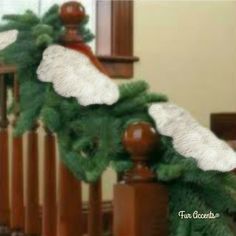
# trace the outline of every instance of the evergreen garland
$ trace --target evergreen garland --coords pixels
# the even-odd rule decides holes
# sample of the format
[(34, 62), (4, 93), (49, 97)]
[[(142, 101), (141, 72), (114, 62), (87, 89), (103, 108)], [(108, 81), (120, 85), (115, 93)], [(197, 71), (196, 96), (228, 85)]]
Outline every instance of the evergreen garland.
[[(58, 138), (61, 159), (77, 178), (88, 182), (96, 180), (110, 164), (118, 172), (128, 170), (133, 165), (123, 147), (121, 138), (127, 125), (133, 122), (144, 121), (154, 124), (147, 112), (150, 103), (167, 101), (167, 97), (161, 94), (149, 93), (147, 83), (140, 81), (119, 86), (120, 98), (118, 102), (112, 106), (96, 105), (85, 107), (79, 105), (76, 99), (72, 98), (67, 99), (56, 94), (51, 84), (41, 82), (37, 79), (36, 70), (42, 58), (42, 54), (46, 47), (59, 41), (60, 37), (64, 30), (58, 15), (59, 7), (55, 4), (41, 19), (30, 10), (21, 15), (8, 15), (3, 18), (8, 22), (0, 27), (0, 31), (15, 29), (19, 30), (18, 41), (1, 52), (0, 58), (6, 62), (17, 66), (21, 97), (19, 102), (20, 112), (20, 118), (17, 123), (15, 134), (20, 135), (32, 128), (37, 120), (41, 119), (46, 127), (57, 134)], [(186, 159), (174, 150), (171, 138), (163, 136), (161, 140), (161, 148), (154, 153), (150, 163), (153, 171), (157, 173), (158, 179), (167, 185), (170, 195), (170, 235), (177, 236), (230, 236), (234, 234), (231, 228), (231, 219), (229, 213), (236, 211), (236, 178), (234, 174), (211, 171), (205, 172), (199, 169), (193, 159)], [(180, 219), (178, 213), (183, 210), (190, 213), (196, 210), (202, 213), (212, 212), (221, 214), (218, 219)], [(93, 36), (86, 27), (88, 16), (78, 29), (85, 42), (92, 40)]]

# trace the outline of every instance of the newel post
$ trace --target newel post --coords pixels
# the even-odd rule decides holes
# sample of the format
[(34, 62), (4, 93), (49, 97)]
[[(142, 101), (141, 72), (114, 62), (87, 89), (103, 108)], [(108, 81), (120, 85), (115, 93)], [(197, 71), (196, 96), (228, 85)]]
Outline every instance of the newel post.
[[(82, 236), (82, 222), (83, 218), (82, 213), (82, 188), (81, 181), (75, 178), (69, 169), (61, 161), (59, 172), (59, 187), (58, 208), (57, 231), (57, 236)], [(81, 36), (78, 33), (78, 26), (85, 17), (85, 13), (84, 9), (80, 3), (73, 1), (62, 4), (60, 11), (60, 17), (62, 22), (65, 26), (65, 33), (61, 39), (61, 43), (66, 47), (77, 50), (77, 48), (81, 48), (83, 44)]]
[(168, 193), (166, 187), (159, 183), (150, 169), (148, 165), (149, 158), (149, 154), (157, 147), (160, 140), (160, 137), (155, 130), (150, 124), (143, 122), (131, 124), (126, 130), (123, 139), (123, 143), (127, 151), (131, 154), (131, 158), (134, 162), (134, 167), (124, 175), (124, 181), (114, 186), (114, 236), (168, 236)]

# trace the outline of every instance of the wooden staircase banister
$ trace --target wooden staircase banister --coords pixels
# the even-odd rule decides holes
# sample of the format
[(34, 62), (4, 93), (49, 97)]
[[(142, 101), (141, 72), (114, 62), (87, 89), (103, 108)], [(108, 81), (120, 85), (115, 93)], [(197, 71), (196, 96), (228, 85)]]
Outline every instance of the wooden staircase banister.
[[(167, 218), (168, 212), (168, 193), (165, 187), (157, 180), (156, 176), (150, 169), (148, 163), (150, 158), (150, 154), (160, 141), (160, 136), (149, 123), (141, 122), (129, 125), (124, 133), (123, 142), (125, 148), (130, 155), (134, 164), (133, 168), (125, 173), (118, 184), (114, 185), (114, 201), (105, 204), (102, 200), (102, 176), (97, 182), (89, 184), (89, 199), (85, 205), (82, 201), (82, 182), (77, 179), (62, 162), (57, 163), (56, 136), (44, 126), (44, 149), (43, 176), (42, 186), (39, 186), (39, 150), (38, 142), (39, 136), (37, 124), (27, 133), (26, 165), (23, 165), (23, 137), (11, 137), (13, 142), (12, 155), (11, 182), (9, 186), (9, 162), (7, 103), (7, 96), (5, 74), (15, 74), (14, 96), (17, 101), (19, 97), (19, 90), (16, 80), (16, 68), (12, 66), (6, 66), (0, 65), (0, 194), (0, 236), (85, 236), (103, 236), (105, 228), (109, 230), (113, 227), (113, 236), (149, 236), (153, 235), (168, 236), (168, 230)], [(83, 43), (81, 37), (77, 31), (78, 27), (85, 15), (83, 7), (77, 2), (69, 2), (62, 5), (60, 15), (65, 27), (65, 34), (62, 38), (62, 44), (66, 47), (84, 52), (100, 71), (105, 71), (88, 46)], [(39, 202), (39, 195), (41, 188), (43, 192), (43, 203), (41, 208)], [(18, 118), (19, 112), (16, 106), (13, 127)], [(9, 192), (9, 187), (11, 188), (11, 198)], [(114, 205), (113, 216), (111, 212)]]

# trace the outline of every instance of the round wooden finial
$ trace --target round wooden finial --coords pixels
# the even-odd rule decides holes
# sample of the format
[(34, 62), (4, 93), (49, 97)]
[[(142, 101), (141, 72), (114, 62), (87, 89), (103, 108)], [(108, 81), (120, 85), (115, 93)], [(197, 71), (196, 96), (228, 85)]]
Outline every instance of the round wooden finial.
[(90, 58), (91, 61), (102, 73), (107, 74), (107, 72), (93, 53), (91, 49), (83, 40), (83, 35), (79, 35), (79, 24), (87, 17), (85, 9), (81, 3), (74, 1), (64, 3), (61, 7), (60, 12), (60, 17), (62, 22), (65, 26), (65, 31), (63, 35), (61, 36), (60, 41), (62, 45), (69, 48), (83, 53)]
[(129, 125), (125, 132), (123, 139), (123, 143), (126, 150), (131, 154), (131, 158), (134, 162), (134, 166), (132, 170), (128, 171), (128, 172), (125, 176), (125, 182), (149, 182), (154, 180), (155, 176), (149, 168), (147, 163), (149, 159), (149, 155), (158, 145), (160, 141), (160, 135), (156, 131), (149, 123), (145, 122), (140, 122)]
[(65, 25), (77, 25), (81, 23), (81, 22), (85, 17), (86, 16), (85, 9), (81, 3), (75, 1), (72, 1), (64, 3), (61, 7), (60, 13), (60, 17), (62, 21)]
[(65, 34), (62, 39), (63, 43), (66, 44), (74, 43), (78, 43), (82, 42), (82, 38), (81, 37), (78, 33), (78, 25), (83, 21), (86, 16), (85, 9), (81, 3), (74, 1), (70, 1), (72, 2), (67, 2), (62, 5), (60, 11), (60, 17), (62, 21), (65, 26), (66, 30)]

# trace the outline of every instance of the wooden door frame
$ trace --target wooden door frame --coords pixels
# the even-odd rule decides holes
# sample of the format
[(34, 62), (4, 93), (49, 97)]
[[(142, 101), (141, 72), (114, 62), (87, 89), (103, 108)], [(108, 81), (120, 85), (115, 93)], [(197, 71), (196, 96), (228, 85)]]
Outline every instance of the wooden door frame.
[(133, 55), (133, 28), (134, 24), (133, 22), (134, 0), (97, 0), (96, 4), (97, 14), (96, 26), (97, 30), (96, 39), (96, 52), (97, 56), (100, 60), (107, 70), (110, 76), (114, 78), (124, 78), (128, 79), (133, 77), (133, 64), (140, 59)]

